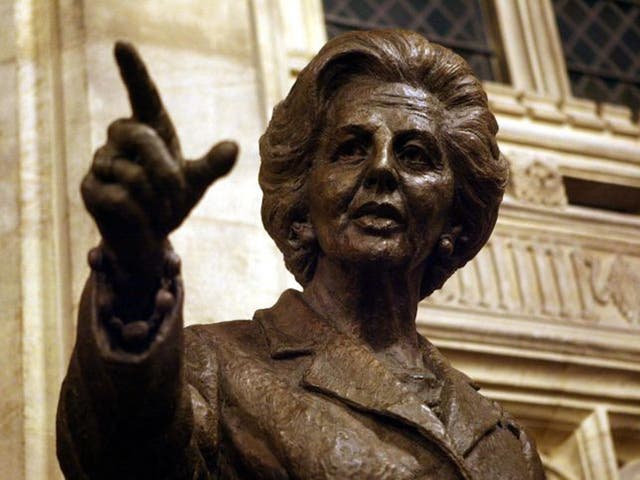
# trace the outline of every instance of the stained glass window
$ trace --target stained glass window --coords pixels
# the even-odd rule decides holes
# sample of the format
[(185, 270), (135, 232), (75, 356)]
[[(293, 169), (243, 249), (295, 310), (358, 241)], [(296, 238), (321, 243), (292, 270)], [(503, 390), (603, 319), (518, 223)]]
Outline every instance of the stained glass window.
[(358, 29), (393, 28), (404, 28), (420, 32), (429, 39), (452, 49), (465, 58), (481, 79), (507, 82), (507, 75), (500, 52), (497, 32), (490, 4), (481, 0), (323, 0), (328, 35), (330, 38), (346, 31)]
[(607, 102), (629, 106), (637, 117), (640, 110), (640, 0), (553, 0), (559, 30), (567, 63), (568, 72), (574, 96), (587, 98), (600, 102)]

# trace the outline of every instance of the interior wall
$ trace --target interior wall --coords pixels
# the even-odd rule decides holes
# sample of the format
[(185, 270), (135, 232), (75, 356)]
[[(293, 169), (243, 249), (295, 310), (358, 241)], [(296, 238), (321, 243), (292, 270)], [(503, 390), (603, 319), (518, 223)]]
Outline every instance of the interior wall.
[(0, 392), (0, 431), (0, 462), (2, 475), (8, 478), (24, 479), (24, 422), (22, 382), (21, 335), (21, 280), (20, 251), (21, 247), (20, 230), (20, 204), (19, 179), (20, 173), (16, 159), (19, 154), (17, 116), (17, 75), (14, 14), (14, 7), (11, 3), (3, 2), (0, 7), (0, 89), (3, 93), (3, 103), (0, 109), (0, 167), (4, 175), (0, 176), (0, 203), (2, 210), (0, 217), (0, 262), (3, 266), (3, 273), (0, 277), (0, 309), (2, 316), (0, 339)]
[(113, 43), (120, 38), (134, 43), (142, 54), (175, 123), (186, 158), (197, 158), (218, 141), (231, 138), (240, 144), (239, 161), (230, 175), (216, 184), (171, 240), (182, 258), (186, 290), (185, 319), (188, 324), (251, 317), (256, 309), (274, 303), (281, 291), (293, 282), (283, 266), (280, 253), (261, 226), (257, 173), (259, 164), (258, 139), (266, 125), (265, 96), (261, 75), (273, 60), (260, 54), (257, 44), (262, 11), (254, 1), (215, 2), (200, 0), (181, 2), (164, 0), (1, 0), (0, 5), (0, 86), (4, 95), (0, 115), (0, 194), (3, 212), (0, 222), (0, 257), (4, 270), (0, 291), (3, 319), (0, 340), (0, 478), (51, 479), (60, 477), (55, 454), (55, 411), (59, 389), (73, 344), (78, 298), (88, 272), (86, 253), (98, 240), (97, 231), (83, 207), (78, 187), (91, 162), (93, 151), (104, 142), (108, 123), (131, 112), (112, 54)]

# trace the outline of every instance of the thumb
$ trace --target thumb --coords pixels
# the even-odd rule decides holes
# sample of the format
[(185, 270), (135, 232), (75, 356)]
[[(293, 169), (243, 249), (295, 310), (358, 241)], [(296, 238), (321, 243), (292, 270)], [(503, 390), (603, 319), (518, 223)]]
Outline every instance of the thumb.
[(232, 168), (235, 163), (238, 153), (238, 145), (232, 141), (222, 141), (214, 146), (201, 158), (197, 160), (186, 162), (185, 167), (185, 176), (187, 181), (197, 194), (203, 193), (209, 185), (217, 179), (227, 174)]

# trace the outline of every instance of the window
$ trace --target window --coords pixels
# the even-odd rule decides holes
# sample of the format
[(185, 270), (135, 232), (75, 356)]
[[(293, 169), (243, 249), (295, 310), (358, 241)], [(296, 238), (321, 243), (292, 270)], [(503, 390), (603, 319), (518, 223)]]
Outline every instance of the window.
[(492, 80), (502, 82), (508, 82), (506, 70), (499, 46), (499, 37), (494, 15), (490, 3), (479, 0), (323, 0), (328, 37), (330, 38), (346, 31), (358, 29), (403, 28), (418, 31), (434, 42), (441, 44), (455, 51), (467, 60), (478, 77), (484, 80)]
[(625, 105), (631, 108), (637, 119), (640, 108), (640, 0), (553, 0), (554, 7), (572, 89), (574, 96), (588, 98), (598, 102), (606, 102)]

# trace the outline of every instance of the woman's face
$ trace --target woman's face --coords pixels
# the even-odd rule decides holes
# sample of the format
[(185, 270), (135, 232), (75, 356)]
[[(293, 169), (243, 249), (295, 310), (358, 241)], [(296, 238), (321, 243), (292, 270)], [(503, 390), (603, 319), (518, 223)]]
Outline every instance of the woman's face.
[(327, 257), (353, 263), (377, 263), (381, 265), (415, 267), (425, 261), (449, 221), (454, 189), (453, 173), (439, 141), (443, 110), (438, 100), (427, 92), (399, 83), (384, 83), (369, 79), (357, 79), (342, 87), (332, 101), (310, 175), (308, 186), (309, 218), (316, 233), (320, 248)]

